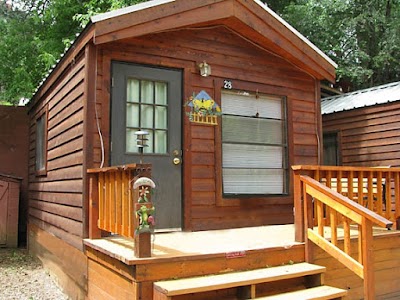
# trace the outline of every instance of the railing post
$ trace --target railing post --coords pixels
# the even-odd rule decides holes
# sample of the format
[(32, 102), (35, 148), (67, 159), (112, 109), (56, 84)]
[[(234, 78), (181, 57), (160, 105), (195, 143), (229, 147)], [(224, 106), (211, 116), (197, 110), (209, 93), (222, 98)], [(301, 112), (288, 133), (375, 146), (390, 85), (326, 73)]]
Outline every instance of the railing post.
[(96, 239), (101, 238), (101, 231), (98, 227), (99, 213), (99, 205), (98, 182), (98, 177), (97, 179), (98, 174), (90, 174), (89, 177), (89, 238), (92, 239)]
[(375, 283), (374, 276), (373, 253), (373, 225), (371, 221), (363, 217), (362, 222), (362, 252), (363, 250), (362, 257), (362, 264), (364, 267), (364, 300), (371, 300), (375, 299)]
[(305, 240), (305, 231), (303, 211), (304, 207), (303, 204), (302, 193), (302, 189), (300, 177), (300, 172), (298, 171), (294, 171), (294, 186), (293, 190), (294, 198), (294, 213), (295, 235), (295, 241), (298, 242), (304, 242)]

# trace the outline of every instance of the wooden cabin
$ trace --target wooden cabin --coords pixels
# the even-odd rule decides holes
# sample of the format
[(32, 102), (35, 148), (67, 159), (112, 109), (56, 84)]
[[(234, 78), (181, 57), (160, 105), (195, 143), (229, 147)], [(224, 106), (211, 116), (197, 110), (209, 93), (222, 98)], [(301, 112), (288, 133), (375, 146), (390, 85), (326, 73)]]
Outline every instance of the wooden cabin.
[(324, 164), (331, 165), (364, 166), (389, 166), (396, 167), (400, 166), (400, 145), (399, 141), (400, 133), (400, 125), (398, 119), (400, 104), (400, 82), (396, 82), (341, 95), (325, 98), (321, 101), (322, 112), (324, 143)]
[[(305, 229), (313, 222), (303, 216), (302, 188), (308, 186), (321, 186), (302, 177), (304, 173), (310, 175), (314, 169), (298, 167), (294, 176), (292, 165), (319, 165), (322, 151), (322, 127), (320, 111), (320, 80), (334, 81), (336, 64), (260, 1), (238, 0), (156, 0), (95, 16), (37, 89), (29, 104), (30, 127), (29, 186), (30, 199), (28, 236), (30, 250), (39, 257), (73, 299), (178, 299), (165, 280), (248, 270), (255, 270), (248, 282), (239, 281), (233, 286), (231, 275), (224, 276), (222, 285), (187, 289), (181, 297), (221, 299), (240, 294), (242, 298), (271, 294), (271, 286), (265, 279), (260, 280), (259, 268), (311, 261), (311, 252)], [(359, 276), (369, 280), (354, 280), (351, 287), (355, 295), (373, 294), (371, 263), (372, 224), (390, 228), (391, 222), (366, 209), (360, 209), (357, 204), (343, 202), (339, 212), (347, 205), (356, 211), (352, 216), (356, 222), (369, 219), (360, 226), (363, 236), (356, 251), (364, 264), (350, 261)], [(150, 258), (137, 258), (134, 249), (142, 243), (135, 240), (145, 236), (136, 232), (134, 205), (146, 192), (131, 188), (132, 183), (144, 174), (156, 183), (150, 198), (155, 207), (156, 230)], [(272, 273), (274, 280), (288, 280), (272, 286), (282, 291), (288, 287), (313, 286), (322, 284), (320, 274), (326, 270), (306, 266), (307, 270), (297, 270), (293, 276), (277, 276), (284, 269)], [(290, 241), (276, 246), (283, 235), (262, 234), (263, 226), (289, 225)], [(345, 256), (350, 254), (350, 233), (348, 225), (344, 231)], [(137, 146), (138, 131), (147, 131), (142, 154)], [(341, 289), (331, 291), (338, 299), (343, 296), (348, 280), (343, 280)], [(274, 242), (264, 244), (263, 238), (274, 235)], [(344, 200), (331, 195), (332, 191), (322, 190), (332, 199)], [(392, 269), (387, 266), (383, 270), (392, 278)], [(384, 294), (393, 290), (381, 288), (377, 293)], [(337, 235), (332, 233), (333, 241), (337, 242)]]

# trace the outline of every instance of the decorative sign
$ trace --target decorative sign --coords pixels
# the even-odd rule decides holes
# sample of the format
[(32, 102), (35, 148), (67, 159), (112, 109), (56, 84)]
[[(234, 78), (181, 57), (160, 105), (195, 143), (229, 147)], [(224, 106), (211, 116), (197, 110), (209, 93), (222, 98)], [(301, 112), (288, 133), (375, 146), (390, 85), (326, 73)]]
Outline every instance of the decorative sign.
[(246, 251), (237, 251), (235, 252), (229, 252), (225, 254), (226, 258), (229, 259), (236, 258), (245, 257), (246, 255)]
[(215, 102), (203, 89), (202, 91), (195, 96), (190, 97), (190, 98), (186, 105), (192, 110), (188, 113), (187, 113), (191, 122), (195, 123), (213, 125), (217, 125), (217, 116), (221, 115), (221, 110), (219, 106)]

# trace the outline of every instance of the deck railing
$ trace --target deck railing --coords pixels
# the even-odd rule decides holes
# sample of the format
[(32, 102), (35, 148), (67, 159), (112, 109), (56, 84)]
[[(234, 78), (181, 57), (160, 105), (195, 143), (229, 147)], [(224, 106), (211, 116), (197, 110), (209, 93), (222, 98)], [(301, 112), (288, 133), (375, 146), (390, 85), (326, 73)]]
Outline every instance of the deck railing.
[[(342, 183), (346, 181), (341, 178), (348, 178), (348, 191), (352, 189), (351, 178), (356, 170), (347, 173), (351, 177), (341, 177), (346, 171), (336, 169), (332, 172), (325, 173), (321, 172), (314, 173), (319, 180), (314, 179), (306, 175), (301, 175), (300, 171), (313, 171), (322, 171), (306, 166), (304, 167), (294, 167), (295, 173), (294, 183), (296, 240), (306, 243), (306, 260), (312, 262), (312, 242), (320, 247), (346, 266), (364, 280), (364, 299), (375, 299), (375, 289), (373, 259), (373, 226), (389, 228), (394, 224), (378, 213), (371, 211), (363, 201), (357, 201), (347, 198), (353, 194), (345, 196), (338, 192), (344, 190)], [(382, 176), (378, 170), (371, 171), (366, 169), (356, 172), (368, 172), (377, 175), (377, 184), (382, 179), (391, 180), (391, 175)], [(352, 231), (358, 238), (358, 246), (357, 251), (351, 250), (351, 243)], [(375, 194), (370, 191), (373, 187), (374, 178), (368, 174), (367, 194)], [(339, 247), (338, 239), (339, 231), (343, 231), (343, 246)], [(330, 236), (325, 236), (325, 226), (330, 226)], [(331, 178), (336, 178), (337, 185), (334, 190), (329, 184), (335, 181)], [(361, 184), (356, 187), (363, 196), (364, 188)], [(360, 175), (357, 182), (364, 182), (364, 178)], [(372, 201), (378, 201), (381, 193), (377, 192), (378, 199)], [(322, 173), (326, 176), (318, 177)], [(358, 256), (353, 255), (358, 251)]]
[(134, 202), (138, 200), (137, 190), (133, 190), (132, 186), (134, 181), (138, 178), (143, 176), (150, 177), (151, 169), (150, 165), (146, 164), (129, 164), (129, 165), (92, 169), (87, 170), (89, 178), (89, 238), (101, 238), (104, 233), (114, 233), (129, 238), (133, 238), (137, 226), (134, 211)]
[[(352, 200), (396, 224), (396, 228), (400, 229), (400, 168), (378, 167), (369, 168), (367, 167), (355, 167), (343, 166), (339, 167), (333, 166), (293, 166), (295, 178), (298, 175), (307, 175)], [(296, 224), (301, 224), (302, 212), (295, 213)], [(296, 235), (297, 240), (304, 239), (303, 233), (299, 230)], [(326, 213), (324, 223), (329, 226), (330, 218), (329, 213)], [(295, 179), (294, 189), (298, 189)], [(294, 191), (295, 196), (297, 191)]]
[[(387, 218), (397, 222), (398, 227), (400, 201), (399, 180), (400, 168), (368, 168), (346, 167), (312, 166), (294, 166), (294, 193), (296, 241), (306, 243), (306, 261), (313, 262), (312, 242), (331, 255), (364, 280), (364, 299), (375, 299), (375, 291), (373, 257), (373, 227), (378, 226), (390, 229), (394, 223)], [(351, 237), (358, 237), (358, 249), (351, 249)], [(343, 237), (343, 243), (338, 244), (339, 236)], [(330, 231), (325, 231), (328, 225)]]

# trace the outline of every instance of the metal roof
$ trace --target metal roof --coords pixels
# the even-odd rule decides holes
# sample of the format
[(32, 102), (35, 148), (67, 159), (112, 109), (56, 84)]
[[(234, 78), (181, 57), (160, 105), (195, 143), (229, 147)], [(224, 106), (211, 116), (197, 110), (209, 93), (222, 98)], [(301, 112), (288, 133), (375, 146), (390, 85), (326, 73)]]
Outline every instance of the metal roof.
[(157, 6), (171, 2), (175, 2), (175, 0), (154, 0), (150, 1), (144, 2), (138, 4), (118, 9), (104, 13), (99, 14), (91, 17), (92, 24), (93, 23), (94, 23), (108, 19), (119, 16), (142, 10), (153, 7)]
[(364, 107), (372, 106), (400, 100), (400, 81), (378, 86), (341, 95), (324, 98), (321, 101), (321, 110), (323, 115), (338, 112)]

